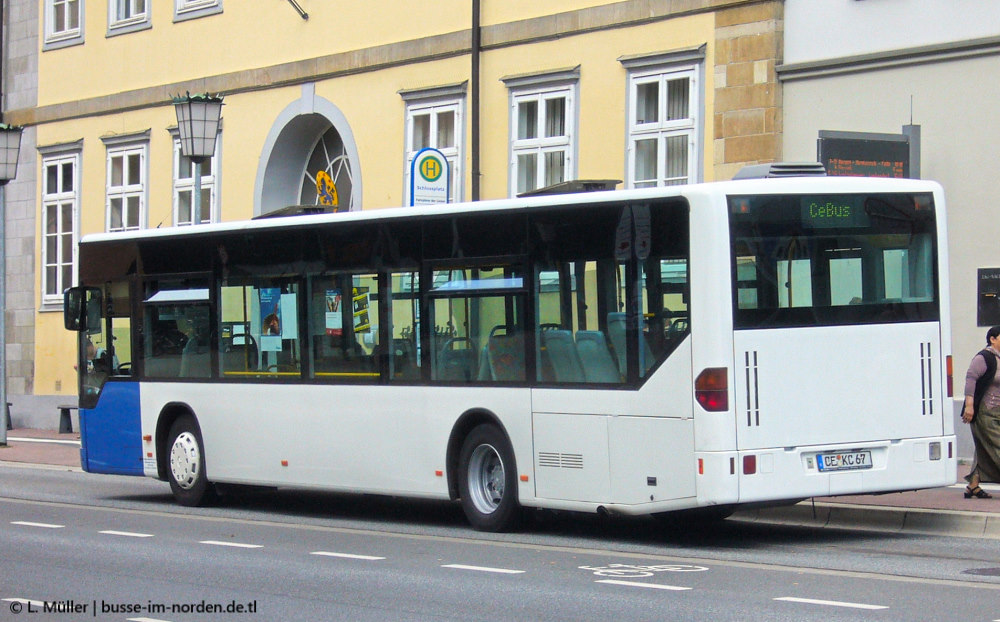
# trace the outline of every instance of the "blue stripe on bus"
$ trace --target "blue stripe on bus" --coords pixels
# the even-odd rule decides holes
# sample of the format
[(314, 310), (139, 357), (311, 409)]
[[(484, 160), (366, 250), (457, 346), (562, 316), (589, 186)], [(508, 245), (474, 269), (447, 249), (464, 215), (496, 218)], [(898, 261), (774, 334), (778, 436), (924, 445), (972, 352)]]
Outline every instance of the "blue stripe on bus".
[(91, 473), (134, 475), (144, 475), (142, 455), (140, 413), (140, 385), (136, 382), (106, 382), (102, 390), (97, 406), (92, 409), (80, 409), (79, 424), (81, 435), (81, 465), (84, 470)]

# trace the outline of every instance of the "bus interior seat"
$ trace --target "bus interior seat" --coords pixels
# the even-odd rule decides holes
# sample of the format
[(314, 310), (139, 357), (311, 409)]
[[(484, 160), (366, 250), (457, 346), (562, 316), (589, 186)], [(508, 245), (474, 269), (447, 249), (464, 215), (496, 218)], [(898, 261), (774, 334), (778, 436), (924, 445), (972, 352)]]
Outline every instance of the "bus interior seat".
[(511, 330), (506, 325), (498, 325), (491, 330), (485, 349), (484, 363), (480, 368), (479, 380), (506, 381), (525, 381), (524, 341), (522, 335)]
[(438, 380), (469, 382), (475, 379), (479, 368), (479, 364), (476, 346), (471, 339), (463, 337), (455, 337), (447, 340), (443, 346), (438, 361)]
[(594, 383), (617, 383), (621, 382), (622, 377), (617, 364), (610, 350), (604, 333), (600, 331), (577, 331), (576, 337), (577, 352), (582, 364), (585, 380)]
[[(608, 332), (622, 377), (627, 375), (626, 351), (626, 312), (613, 312), (608, 314)], [(656, 361), (645, 335), (640, 332), (640, 338), (643, 350), (644, 370), (649, 370)]]
[(541, 344), (545, 370), (550, 372), (551, 377), (545, 379), (563, 383), (580, 383), (585, 381), (584, 368), (577, 350), (571, 331), (562, 329), (541, 331)]

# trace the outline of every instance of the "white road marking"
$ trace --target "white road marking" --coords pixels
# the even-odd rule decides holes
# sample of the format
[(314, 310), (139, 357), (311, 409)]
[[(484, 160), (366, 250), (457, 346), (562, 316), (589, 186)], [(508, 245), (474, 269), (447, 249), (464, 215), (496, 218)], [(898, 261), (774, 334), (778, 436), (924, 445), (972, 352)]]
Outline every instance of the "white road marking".
[(601, 583), (615, 585), (634, 587), (675, 591), (686, 591), (694, 588), (650, 583), (606, 579), (604, 580), (596, 580), (595, 583)]
[(238, 548), (255, 549), (264, 547), (261, 545), (249, 544), (233, 542), (228, 542), (209, 540), (199, 542), (202, 544)]
[(457, 564), (448, 564), (446, 565), (442, 565), (443, 568), (448, 568), (484, 572), (507, 574), (521, 574), (525, 572), (524, 570), (517, 570), (496, 568), (476, 566)]
[(42, 523), (23, 521), (11, 521), (11, 524), (24, 526), (54, 529), (64, 528), (64, 525)]
[(323, 551), (316, 551), (311, 553), (311, 555), (323, 556), (341, 558), (360, 560), (373, 561), (387, 559), (384, 557), (363, 555), (343, 553)]
[(142, 533), (119, 531), (111, 530), (107, 530), (103, 531), (98, 532), (100, 533), (110, 535), (129, 537), (142, 538), (154, 537), (154, 534), (150, 534)]
[(780, 597), (773, 600), (781, 601), (820, 605), (869, 610), (875, 610), (888, 609), (889, 607), (885, 606), (846, 602), (790, 597)]

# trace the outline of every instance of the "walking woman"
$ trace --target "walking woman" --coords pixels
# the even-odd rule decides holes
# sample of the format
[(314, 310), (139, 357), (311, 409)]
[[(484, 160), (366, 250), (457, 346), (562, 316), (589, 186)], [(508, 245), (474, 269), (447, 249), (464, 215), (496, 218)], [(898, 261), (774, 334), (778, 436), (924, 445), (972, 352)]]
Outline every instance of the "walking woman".
[(987, 331), (987, 347), (975, 355), (966, 374), (965, 391), (965, 402), (962, 417), (964, 423), (970, 424), (975, 450), (971, 472), (966, 478), (968, 484), (964, 494), (965, 498), (991, 498), (992, 496), (980, 487), (980, 482), (1000, 482), (1000, 377), (997, 373), (998, 363), (1000, 359), (1000, 326), (994, 326)]

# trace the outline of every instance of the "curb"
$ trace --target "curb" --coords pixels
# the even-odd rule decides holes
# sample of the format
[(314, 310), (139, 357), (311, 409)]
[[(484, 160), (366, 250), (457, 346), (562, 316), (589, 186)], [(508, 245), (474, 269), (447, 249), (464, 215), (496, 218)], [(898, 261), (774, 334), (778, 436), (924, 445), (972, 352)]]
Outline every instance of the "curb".
[(792, 506), (739, 511), (733, 514), (733, 519), (757, 523), (855, 530), (872, 530), (889, 533), (902, 533), (1000, 540), (1000, 513), (966, 512), (951, 510), (937, 510), (829, 503), (817, 503), (801, 502)]

